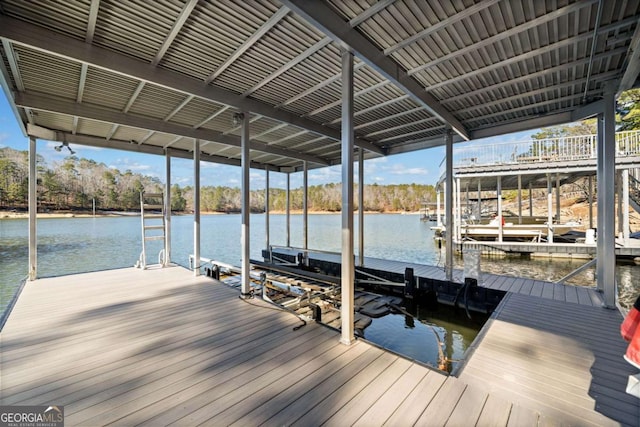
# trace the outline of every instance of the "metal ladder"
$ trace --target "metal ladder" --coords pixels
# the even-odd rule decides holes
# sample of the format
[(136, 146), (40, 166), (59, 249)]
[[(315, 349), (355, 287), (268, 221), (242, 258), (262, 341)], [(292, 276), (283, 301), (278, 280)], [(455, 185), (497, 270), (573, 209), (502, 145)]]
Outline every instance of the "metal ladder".
[[(135, 266), (144, 270), (147, 266), (146, 261), (146, 242), (151, 241), (163, 241), (163, 248), (160, 252), (158, 258), (158, 264), (165, 266), (165, 235), (166, 231), (165, 226), (165, 206), (163, 193), (150, 193), (140, 192), (141, 217), (142, 235), (142, 251), (138, 261)], [(161, 234), (156, 233), (159, 230)]]

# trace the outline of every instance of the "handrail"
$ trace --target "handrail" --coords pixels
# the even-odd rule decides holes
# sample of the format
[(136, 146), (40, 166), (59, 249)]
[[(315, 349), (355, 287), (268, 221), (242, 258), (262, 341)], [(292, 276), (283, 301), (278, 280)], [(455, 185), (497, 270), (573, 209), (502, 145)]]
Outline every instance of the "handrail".
[(593, 258), (593, 259), (589, 261), (584, 264), (563, 277), (556, 282), (554, 283), (561, 284), (590, 267), (596, 264), (597, 258)]
[[(597, 134), (586, 135), (570, 136), (537, 140), (527, 140), (512, 142), (504, 142), (489, 144), (477, 144), (466, 147), (454, 147), (453, 160), (454, 168), (499, 165), (576, 161), (597, 158)], [(640, 156), (640, 130), (616, 132), (617, 157)], [(441, 173), (444, 164), (444, 160), (440, 163)]]
[[(629, 196), (632, 201), (640, 208), (640, 180), (634, 177), (633, 175), (629, 174)], [(638, 208), (634, 206), (634, 210)]]

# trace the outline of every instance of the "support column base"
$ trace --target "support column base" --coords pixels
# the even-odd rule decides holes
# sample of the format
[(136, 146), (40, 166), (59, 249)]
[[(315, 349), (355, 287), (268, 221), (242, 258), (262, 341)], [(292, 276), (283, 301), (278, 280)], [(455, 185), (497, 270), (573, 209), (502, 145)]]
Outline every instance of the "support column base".
[(351, 345), (356, 341), (354, 337), (354, 339), (349, 339), (342, 337), (341, 336), (340, 342), (341, 344), (346, 345)]
[(240, 296), (241, 299), (249, 299), (253, 298), (253, 294), (251, 293), (241, 293)]

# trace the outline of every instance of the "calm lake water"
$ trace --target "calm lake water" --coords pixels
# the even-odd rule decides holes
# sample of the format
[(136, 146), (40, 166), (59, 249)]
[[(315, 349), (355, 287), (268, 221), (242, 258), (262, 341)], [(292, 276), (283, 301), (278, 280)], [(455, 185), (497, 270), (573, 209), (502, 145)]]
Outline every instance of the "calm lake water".
[[(114, 217), (38, 219), (38, 277), (45, 277), (133, 266), (141, 253), (140, 218), (135, 216)], [(412, 307), (415, 322), (403, 315), (390, 315), (382, 322), (376, 321), (364, 332), (368, 339), (421, 361), (431, 362), (437, 355), (437, 342), (434, 338), (434, 331), (439, 334), (439, 339), (447, 342), (447, 356), (454, 359), (461, 358), (480, 326), (473, 323), (460, 322), (452, 327), (447, 312), (429, 313), (418, 307)], [(365, 215), (365, 256), (442, 266), (444, 262), (444, 250), (437, 247), (430, 229), (432, 223), (420, 221), (418, 215), (372, 215)], [(0, 312), (5, 308), (20, 282), (27, 274), (28, 250), (27, 219), (2, 219), (0, 223)], [(201, 256), (240, 266), (241, 256), (240, 239), (241, 215), (208, 215), (201, 217)], [(562, 260), (506, 258), (486, 258), (482, 259), (482, 271), (553, 281), (557, 280), (583, 264), (584, 260)], [(309, 215), (309, 248), (339, 252), (341, 215)], [(173, 216), (172, 221), (172, 262), (188, 266), (188, 257), (193, 251), (193, 216)], [(640, 266), (624, 265), (617, 268), (619, 292), (624, 305), (630, 305), (640, 291)], [(251, 258), (260, 259), (261, 250), (265, 245), (265, 215), (251, 215)], [(286, 215), (270, 215), (271, 245), (286, 245)], [(302, 215), (291, 215), (291, 246), (302, 247)], [(572, 279), (571, 283), (581, 286), (592, 286), (594, 282), (594, 270), (589, 270)], [(156, 263), (161, 246), (157, 241), (147, 244), (147, 263)], [(463, 268), (462, 260), (456, 258), (456, 267)], [(436, 317), (443, 317), (435, 327)]]

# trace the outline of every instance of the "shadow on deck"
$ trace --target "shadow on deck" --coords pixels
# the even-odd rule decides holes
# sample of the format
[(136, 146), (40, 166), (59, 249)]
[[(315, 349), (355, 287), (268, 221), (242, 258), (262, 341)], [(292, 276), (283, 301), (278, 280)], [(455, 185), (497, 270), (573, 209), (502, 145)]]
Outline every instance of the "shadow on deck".
[[(524, 363), (530, 360), (558, 365), (560, 360), (571, 360), (565, 344), (579, 342), (574, 326), (546, 324), (551, 316), (569, 318), (575, 315), (567, 306), (585, 307), (551, 300), (541, 305), (531, 303), (542, 299), (526, 295), (510, 295), (459, 378), (449, 377), (399, 356), (384, 351), (361, 340), (350, 346), (339, 344), (337, 333), (314, 323), (295, 331), (301, 320), (258, 301), (242, 302), (236, 290), (204, 277), (194, 277), (182, 267), (150, 270), (125, 269), (44, 279), (27, 284), (0, 337), (2, 341), (2, 404), (64, 404), (67, 425), (143, 424), (214, 425), (408, 425), (535, 425), (543, 420), (556, 424), (567, 421), (586, 420), (602, 425), (631, 424), (632, 409), (621, 410), (619, 399), (630, 409), (634, 404), (619, 394), (621, 366), (609, 363), (621, 355), (608, 335), (594, 337), (584, 345), (587, 351), (574, 368), (596, 405), (588, 410), (572, 401), (561, 412), (544, 402), (507, 393), (518, 384), (499, 375), (509, 363)], [(500, 325), (515, 325), (544, 338), (552, 356), (527, 354), (529, 336)], [(491, 371), (493, 383), (472, 376), (476, 359), (483, 363), (485, 350), (496, 352), (485, 357), (501, 370)], [(571, 325), (582, 324), (584, 330), (599, 322), (588, 310)], [(538, 323), (526, 313), (529, 308), (540, 312)], [(607, 330), (618, 320), (611, 317), (606, 326)], [(508, 351), (516, 353), (507, 360)]]

